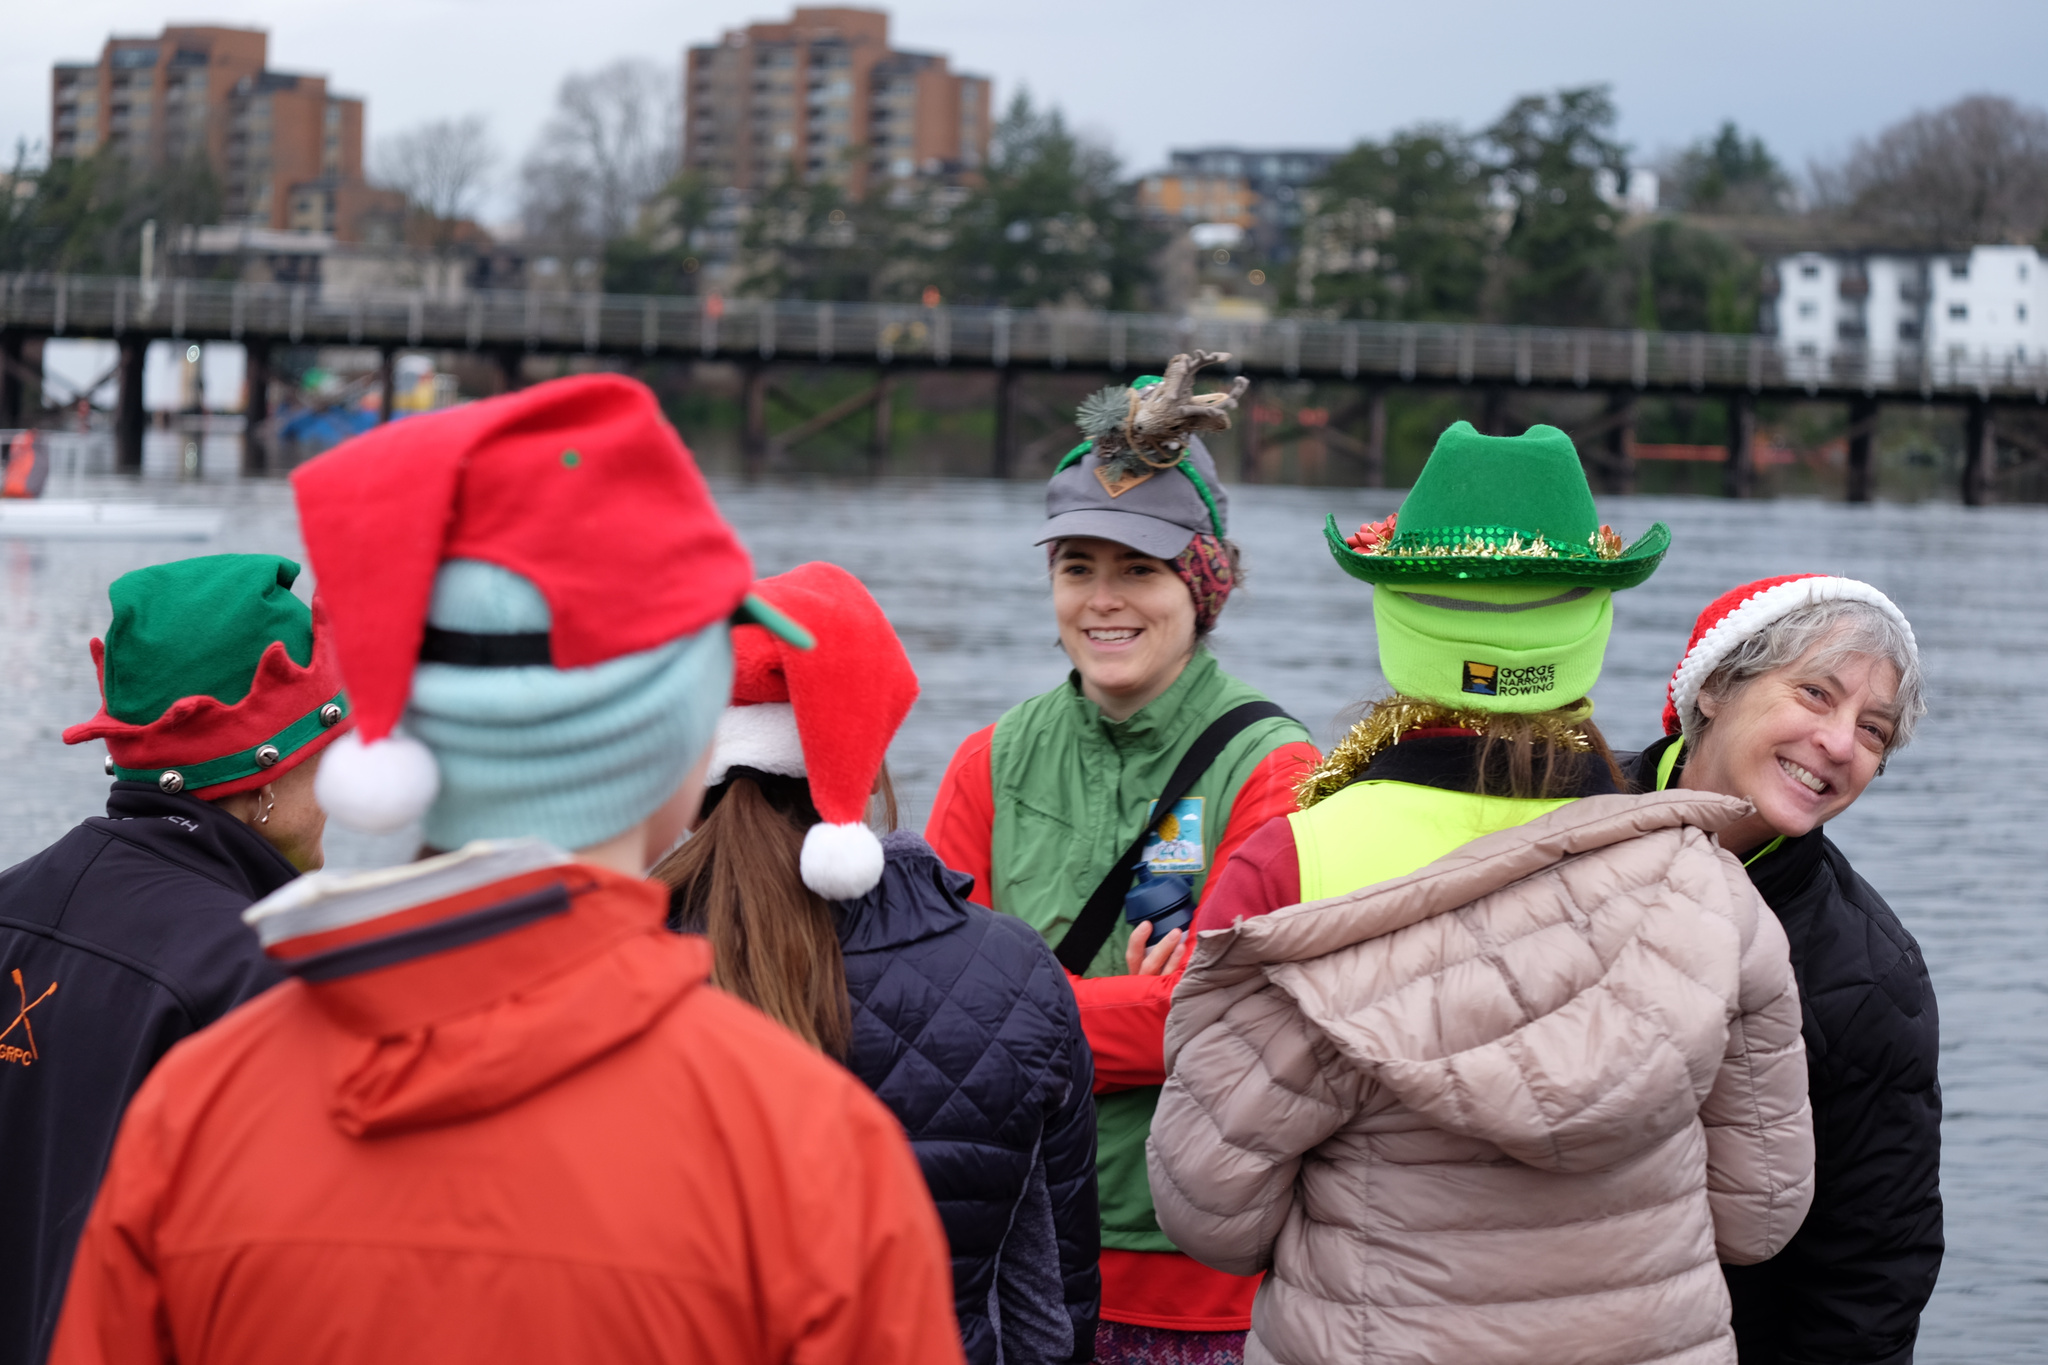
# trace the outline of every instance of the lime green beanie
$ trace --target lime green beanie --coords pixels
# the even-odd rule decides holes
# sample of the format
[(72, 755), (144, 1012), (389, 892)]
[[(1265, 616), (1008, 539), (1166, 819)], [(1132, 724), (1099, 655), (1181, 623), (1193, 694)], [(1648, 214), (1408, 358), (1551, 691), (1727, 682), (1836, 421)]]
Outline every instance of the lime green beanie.
[(1376, 585), (1373, 598), (1382, 673), (1399, 694), (1458, 708), (1507, 713), (1529, 713), (1559, 708), (1587, 695), (1599, 676), (1612, 626), (1612, 592), (1607, 588), (1493, 581), (1406, 586)]

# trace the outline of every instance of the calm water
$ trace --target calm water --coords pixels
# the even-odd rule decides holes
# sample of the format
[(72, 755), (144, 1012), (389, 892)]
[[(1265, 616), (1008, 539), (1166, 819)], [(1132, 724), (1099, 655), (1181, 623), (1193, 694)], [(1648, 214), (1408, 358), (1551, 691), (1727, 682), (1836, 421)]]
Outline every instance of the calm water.
[[(1609, 664), (1595, 695), (1600, 719), (1617, 746), (1636, 747), (1656, 736), (1664, 681), (1701, 605), (1738, 581), (1811, 569), (1870, 579), (1892, 594), (1914, 621), (1926, 654), (1934, 708), (1915, 740), (1832, 833), (1923, 943), (1943, 1013), (1948, 1260), (1922, 1338), (1922, 1362), (2040, 1361), (2048, 1338), (2048, 923), (2041, 886), (2048, 799), (2036, 694), (2048, 670), (2048, 507), (1966, 510), (1948, 505), (1849, 507), (1790, 501), (1758, 504), (1615, 498), (1601, 512), (1631, 539), (1655, 518), (1672, 524), (1676, 547), (1648, 585), (1619, 595)], [(1038, 488), (976, 481), (891, 481), (875, 484), (717, 485), (719, 500), (767, 574), (816, 557), (843, 563), (868, 582), (901, 631), (925, 687), (890, 759), (912, 823), (921, 823), (943, 765), (959, 738), (1062, 677), (1041, 553), (1029, 544), (1041, 507)], [(93, 714), (98, 700), (86, 642), (106, 626), (106, 584), (131, 568), (202, 551), (301, 552), (288, 490), (281, 482), (236, 480), (232, 448), (154, 446), (143, 483), (59, 471), (50, 496), (102, 496), (224, 508), (227, 529), (210, 545), (0, 541), (0, 675), (9, 681), (0, 719), (0, 759), (15, 778), (0, 789), (0, 865), (29, 854), (99, 807), (105, 785), (98, 746), (65, 749), (60, 730)], [(1396, 507), (1397, 492), (1253, 488), (1233, 492), (1234, 527), (1252, 573), (1214, 639), (1224, 666), (1262, 687), (1329, 741), (1341, 711), (1379, 691), (1368, 592), (1331, 565), (1317, 530), (1326, 509), (1347, 527)], [(396, 861), (415, 845), (407, 834), (380, 841), (333, 835), (329, 859), (342, 867)]]

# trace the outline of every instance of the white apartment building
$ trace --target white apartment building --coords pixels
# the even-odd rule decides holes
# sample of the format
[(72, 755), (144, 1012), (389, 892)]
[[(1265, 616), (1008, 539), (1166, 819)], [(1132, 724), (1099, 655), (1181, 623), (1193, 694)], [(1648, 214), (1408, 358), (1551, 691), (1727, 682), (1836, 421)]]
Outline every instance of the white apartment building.
[(1776, 297), (1764, 307), (1763, 329), (1780, 339), (1793, 378), (1853, 380), (1867, 364), (1871, 380), (1889, 385), (1923, 372), (1943, 380), (2038, 369), (2048, 364), (2048, 266), (2034, 246), (1977, 246), (1964, 253), (1796, 253), (1775, 263)]

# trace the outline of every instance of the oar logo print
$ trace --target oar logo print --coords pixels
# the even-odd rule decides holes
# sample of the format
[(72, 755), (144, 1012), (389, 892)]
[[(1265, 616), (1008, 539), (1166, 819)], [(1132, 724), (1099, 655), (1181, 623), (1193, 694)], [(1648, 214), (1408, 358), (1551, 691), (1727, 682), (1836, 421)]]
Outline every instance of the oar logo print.
[[(27, 998), (24, 980), (20, 969), (13, 969), (11, 975), (19, 996), (20, 1006), (15, 1019), (0, 1031), (0, 1061), (11, 1061), (26, 1066), (39, 1059), (39, 1055), (28, 1013), (49, 997), (58, 987), (54, 980), (33, 1002)], [(26, 1048), (4, 1042), (18, 1028), (22, 1029), (27, 1044)]]

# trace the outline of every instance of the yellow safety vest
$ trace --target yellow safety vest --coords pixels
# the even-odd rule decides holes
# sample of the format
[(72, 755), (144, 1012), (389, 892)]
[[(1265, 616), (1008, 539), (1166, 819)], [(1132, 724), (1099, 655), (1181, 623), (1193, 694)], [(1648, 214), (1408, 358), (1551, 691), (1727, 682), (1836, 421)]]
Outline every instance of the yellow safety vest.
[(1289, 814), (1295, 842), (1303, 903), (1336, 896), (1409, 874), (1479, 837), (1523, 824), (1569, 803), (1572, 798), (1544, 800), (1492, 797), (1394, 781), (1365, 781), (1350, 785), (1307, 810)]

